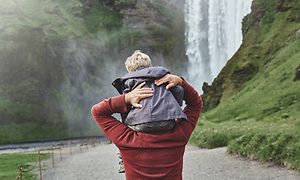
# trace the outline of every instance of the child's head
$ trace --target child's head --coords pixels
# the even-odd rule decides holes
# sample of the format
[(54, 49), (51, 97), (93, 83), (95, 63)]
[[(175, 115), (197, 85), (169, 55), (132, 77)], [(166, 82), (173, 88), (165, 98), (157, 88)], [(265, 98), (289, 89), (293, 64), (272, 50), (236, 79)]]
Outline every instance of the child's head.
[(150, 67), (152, 66), (150, 57), (144, 53), (143, 53), (139, 50), (135, 50), (133, 54), (126, 59), (125, 64), (126, 68), (128, 72), (132, 72), (138, 70), (139, 68), (143, 68)]

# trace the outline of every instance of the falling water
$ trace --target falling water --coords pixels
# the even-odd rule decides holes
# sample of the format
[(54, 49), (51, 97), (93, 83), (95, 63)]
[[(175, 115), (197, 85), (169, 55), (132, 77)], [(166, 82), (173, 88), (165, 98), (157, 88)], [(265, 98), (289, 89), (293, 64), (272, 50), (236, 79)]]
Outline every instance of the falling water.
[(244, 16), (250, 12), (252, 0), (186, 0), (185, 7), (185, 16), (186, 30), (185, 34), (186, 40), (186, 51), (189, 61), (188, 69), (189, 81), (200, 91), (203, 82), (211, 83), (212, 81), (218, 74), (226, 63), (228, 59), (230, 59), (242, 43), (242, 20)]

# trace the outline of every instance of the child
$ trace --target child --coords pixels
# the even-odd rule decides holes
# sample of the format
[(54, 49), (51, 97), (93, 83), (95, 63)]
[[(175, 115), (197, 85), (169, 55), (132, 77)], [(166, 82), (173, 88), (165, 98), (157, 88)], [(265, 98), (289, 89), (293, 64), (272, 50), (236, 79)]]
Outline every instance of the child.
[[(139, 50), (137, 50), (129, 57), (128, 57), (125, 63), (126, 68), (129, 73), (120, 78), (116, 79), (113, 83), (113, 86), (117, 89), (120, 94), (127, 93), (134, 89), (143, 82), (146, 82), (145, 86), (152, 88), (153, 92), (153, 96), (145, 99), (143, 99), (139, 102), (142, 106), (142, 108), (131, 108), (128, 113), (121, 113), (122, 122), (135, 131), (145, 132), (147, 133), (152, 132), (165, 131), (173, 129), (176, 124), (175, 120), (186, 120), (187, 118), (180, 106), (182, 105), (184, 92), (182, 86), (176, 86), (167, 91), (166, 86), (156, 86), (154, 82), (157, 79), (159, 79), (170, 72), (164, 67), (152, 67), (150, 57)], [(119, 172), (121, 172), (124, 168), (121, 166)], [(118, 164), (122, 165), (122, 163)]]

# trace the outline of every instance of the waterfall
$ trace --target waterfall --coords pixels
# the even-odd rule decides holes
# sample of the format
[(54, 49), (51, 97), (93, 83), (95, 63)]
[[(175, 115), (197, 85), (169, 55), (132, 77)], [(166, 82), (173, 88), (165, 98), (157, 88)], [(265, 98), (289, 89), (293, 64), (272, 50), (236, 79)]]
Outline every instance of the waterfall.
[(186, 41), (186, 54), (188, 57), (189, 61), (188, 70), (189, 80), (200, 92), (203, 82), (211, 83), (221, 70), (226, 63), (228, 59), (230, 59), (242, 43), (242, 20), (244, 16), (250, 12), (252, 0), (186, 0), (185, 7), (185, 19), (186, 29), (185, 33)]

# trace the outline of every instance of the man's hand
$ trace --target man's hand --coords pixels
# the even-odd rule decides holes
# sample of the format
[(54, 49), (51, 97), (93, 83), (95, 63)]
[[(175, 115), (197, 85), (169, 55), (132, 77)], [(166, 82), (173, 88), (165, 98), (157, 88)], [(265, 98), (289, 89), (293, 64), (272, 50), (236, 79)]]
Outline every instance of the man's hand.
[(155, 80), (155, 84), (158, 86), (159, 86), (165, 83), (168, 83), (168, 86), (167, 84), (166, 89), (169, 89), (176, 86), (177, 85), (183, 86), (182, 85), (182, 79), (178, 76), (170, 74), (167, 74), (161, 78), (157, 80)]
[(142, 105), (138, 103), (141, 99), (145, 99), (145, 98), (153, 96), (153, 90), (150, 88), (142, 88), (145, 84), (145, 82), (144, 82), (139, 85), (133, 90), (125, 95), (125, 103), (133, 106), (137, 108), (142, 108)]

